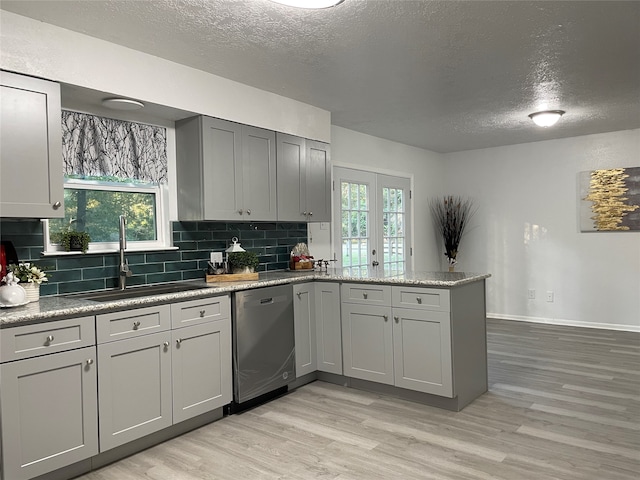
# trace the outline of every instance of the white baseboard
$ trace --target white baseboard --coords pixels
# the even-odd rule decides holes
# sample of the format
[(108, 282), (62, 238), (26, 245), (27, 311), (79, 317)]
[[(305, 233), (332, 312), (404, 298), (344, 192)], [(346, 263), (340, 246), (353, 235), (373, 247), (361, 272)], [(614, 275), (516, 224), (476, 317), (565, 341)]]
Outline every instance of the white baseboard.
[(487, 318), (491, 318), (526, 322), (578, 327), (604, 329), (635, 332), (640, 332), (640, 325), (611, 324), (607, 323), (595, 323), (564, 319), (526, 316), (491, 313), (487, 312)]

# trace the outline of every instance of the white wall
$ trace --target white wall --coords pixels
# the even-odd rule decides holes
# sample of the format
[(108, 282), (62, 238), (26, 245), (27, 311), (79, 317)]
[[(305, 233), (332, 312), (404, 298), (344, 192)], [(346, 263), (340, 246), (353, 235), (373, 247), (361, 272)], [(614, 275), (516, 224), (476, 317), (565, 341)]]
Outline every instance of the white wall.
[[(449, 154), (445, 155), (445, 174), (447, 193), (467, 195), (473, 198), (479, 209), (471, 222), (472, 228), (462, 242), (459, 257), (460, 270), (488, 272), (493, 275), (487, 282), (488, 315), (497, 317), (640, 331), (640, 232), (602, 232), (580, 233), (578, 221), (577, 173), (583, 171), (604, 168), (640, 166), (640, 129)], [(527, 299), (527, 289), (536, 289), (536, 300)], [(546, 291), (554, 291), (554, 303), (546, 302)]]
[(399, 176), (411, 176), (413, 180), (413, 238), (414, 268), (418, 271), (432, 271), (440, 269), (439, 260), (441, 254), (433, 230), (429, 214), (428, 205), (429, 198), (442, 194), (442, 180), (444, 172), (441, 154), (374, 137), (336, 126), (331, 126), (331, 143), (332, 161), (334, 165), (346, 166)]
[(322, 109), (137, 51), (12, 13), (3, 10), (0, 19), (1, 42), (0, 67), (4, 69), (158, 104), (322, 141), (330, 142), (330, 112)]

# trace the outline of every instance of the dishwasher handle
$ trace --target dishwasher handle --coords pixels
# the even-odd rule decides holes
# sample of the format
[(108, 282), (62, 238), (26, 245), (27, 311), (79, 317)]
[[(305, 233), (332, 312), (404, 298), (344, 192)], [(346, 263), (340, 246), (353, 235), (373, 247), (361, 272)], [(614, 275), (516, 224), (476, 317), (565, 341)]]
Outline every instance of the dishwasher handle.
[(269, 298), (264, 298), (260, 299), (260, 305), (270, 304), (274, 303), (273, 298), (274, 297), (267, 297)]

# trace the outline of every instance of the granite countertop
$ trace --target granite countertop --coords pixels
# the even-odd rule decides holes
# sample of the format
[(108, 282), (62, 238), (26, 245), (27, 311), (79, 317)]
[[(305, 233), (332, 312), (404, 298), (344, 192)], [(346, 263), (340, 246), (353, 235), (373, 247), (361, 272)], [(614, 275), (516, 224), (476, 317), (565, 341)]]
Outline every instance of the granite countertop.
[(490, 274), (459, 272), (414, 272), (399, 274), (374, 270), (344, 268), (346, 269), (330, 269), (326, 272), (308, 271), (280, 271), (260, 273), (258, 280), (250, 281), (215, 283), (207, 283), (203, 280), (184, 282), (203, 288), (174, 293), (154, 295), (102, 302), (81, 299), (70, 296), (42, 296), (38, 302), (34, 302), (20, 307), (0, 309), (0, 328), (69, 317), (74, 317), (127, 309), (162, 303), (168, 303), (191, 300), (248, 289), (315, 280), (385, 284), (392, 285), (412, 285), (425, 287), (452, 288), (489, 278)]

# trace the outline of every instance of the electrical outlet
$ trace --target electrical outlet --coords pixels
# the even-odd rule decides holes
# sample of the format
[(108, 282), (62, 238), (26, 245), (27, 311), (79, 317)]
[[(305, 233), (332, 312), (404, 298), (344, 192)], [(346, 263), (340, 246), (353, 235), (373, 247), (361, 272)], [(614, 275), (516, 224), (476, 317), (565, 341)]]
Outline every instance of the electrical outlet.
[(222, 252), (210, 252), (210, 261), (215, 264), (216, 263), (222, 263), (223, 259), (222, 254)]
[(547, 291), (546, 294), (546, 301), (552, 303), (550, 302), (554, 302), (554, 292), (552, 291)]
[(536, 291), (533, 289), (529, 289), (528, 292), (528, 299), (535, 299), (536, 297)]

